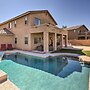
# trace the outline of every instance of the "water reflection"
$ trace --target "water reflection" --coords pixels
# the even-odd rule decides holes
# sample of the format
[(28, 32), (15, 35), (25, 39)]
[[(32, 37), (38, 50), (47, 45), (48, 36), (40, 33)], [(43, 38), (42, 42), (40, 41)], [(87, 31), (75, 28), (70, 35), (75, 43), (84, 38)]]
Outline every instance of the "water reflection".
[(83, 71), (82, 70), (82, 68), (79, 62), (72, 59), (76, 59), (74, 58), (65, 57), (61, 56), (53, 57), (49, 56), (48, 58), (41, 58), (32, 56), (28, 56), (20, 54), (13, 54), (11, 55), (7, 55), (3, 58), (5, 59), (9, 60), (8, 59), (20, 64), (24, 65), (38, 69), (42, 70), (49, 73), (56, 75), (60, 77), (63, 77), (64, 78), (76, 71), (79, 72)]

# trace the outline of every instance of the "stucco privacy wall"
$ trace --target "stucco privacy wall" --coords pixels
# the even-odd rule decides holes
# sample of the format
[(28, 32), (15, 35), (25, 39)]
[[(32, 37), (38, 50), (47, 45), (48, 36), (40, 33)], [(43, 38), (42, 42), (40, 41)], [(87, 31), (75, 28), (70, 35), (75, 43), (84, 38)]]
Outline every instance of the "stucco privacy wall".
[(0, 47), (1, 49), (1, 44), (12, 44), (14, 48), (14, 36), (12, 36), (8, 35), (10, 36), (0, 35)]
[(90, 40), (69, 40), (68, 42), (72, 44), (73, 45), (81, 45), (86, 46), (90, 46)]

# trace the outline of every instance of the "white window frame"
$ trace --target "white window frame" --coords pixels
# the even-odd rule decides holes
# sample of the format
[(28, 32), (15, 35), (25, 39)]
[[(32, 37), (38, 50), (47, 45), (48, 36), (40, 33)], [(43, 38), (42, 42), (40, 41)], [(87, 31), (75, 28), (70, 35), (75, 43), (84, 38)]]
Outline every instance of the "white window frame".
[(8, 29), (9, 27), (11, 30), (12, 26), (12, 24), (11, 21), (8, 25)]
[[(40, 26), (41, 22), (41, 19), (37, 18), (35, 18), (34, 23), (36, 26)], [(39, 22), (36, 21), (37, 19), (38, 21)]]
[(15, 44), (17, 44), (17, 37), (15, 37)]
[(24, 37), (24, 44), (27, 45), (28, 43), (28, 37)]
[(25, 25), (28, 24), (28, 17), (26, 15), (24, 18)]
[(14, 23), (14, 27), (16, 27), (17, 22), (15, 20)]
[(77, 30), (74, 30), (74, 34), (76, 31)]

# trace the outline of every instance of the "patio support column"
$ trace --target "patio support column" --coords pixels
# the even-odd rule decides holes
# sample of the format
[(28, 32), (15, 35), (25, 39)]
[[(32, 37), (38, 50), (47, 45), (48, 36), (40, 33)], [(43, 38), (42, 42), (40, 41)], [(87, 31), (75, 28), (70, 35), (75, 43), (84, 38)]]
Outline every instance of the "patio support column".
[(65, 47), (69, 46), (68, 45), (68, 37), (69, 36), (65, 35)]
[(49, 33), (47, 32), (43, 32), (43, 42), (44, 52), (49, 52)]
[(55, 43), (54, 41), (55, 45), (55, 50), (57, 50), (57, 33), (55, 33)]

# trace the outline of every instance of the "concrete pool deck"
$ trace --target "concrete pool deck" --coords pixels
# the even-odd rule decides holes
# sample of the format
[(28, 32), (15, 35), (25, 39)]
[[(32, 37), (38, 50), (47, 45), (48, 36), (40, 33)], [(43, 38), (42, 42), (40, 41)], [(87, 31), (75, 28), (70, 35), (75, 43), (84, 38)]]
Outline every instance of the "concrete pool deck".
[(72, 46), (73, 48), (82, 49), (86, 51), (90, 51), (90, 46)]
[(79, 60), (80, 58), (83, 62), (90, 63), (90, 57), (89, 57), (85, 55), (81, 55), (80, 57), (79, 55)]
[(5, 83), (0, 84), (0, 90), (21, 90), (13, 84), (10, 80), (8, 80), (4, 82)]

